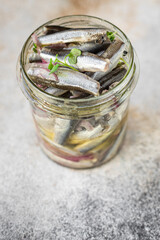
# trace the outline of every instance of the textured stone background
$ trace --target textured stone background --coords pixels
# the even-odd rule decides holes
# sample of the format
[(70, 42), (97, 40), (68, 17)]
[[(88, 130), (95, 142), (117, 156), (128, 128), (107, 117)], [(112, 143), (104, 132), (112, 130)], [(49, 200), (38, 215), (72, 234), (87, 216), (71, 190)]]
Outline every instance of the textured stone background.
[[(1, 84), (0, 91), (0, 240), (19, 240), (23, 239), (32, 240), (152, 240), (160, 240), (160, 78), (159, 74), (160, 62), (160, 0), (154, 0), (91, 0), (50, 0), (46, 1), (38, 0), (0, 0), (0, 80)], [(70, 14), (88, 14), (98, 16), (108, 20), (116, 24), (128, 35), (134, 46), (140, 59), (141, 71), (139, 82), (131, 98), (130, 113), (127, 135), (122, 149), (118, 156), (107, 164), (95, 169), (79, 171), (68, 169), (60, 166), (49, 160), (41, 151), (36, 138), (30, 112), (29, 105), (19, 89), (15, 75), (16, 61), (21, 48), (28, 35), (37, 27), (44, 22), (56, 17)]]

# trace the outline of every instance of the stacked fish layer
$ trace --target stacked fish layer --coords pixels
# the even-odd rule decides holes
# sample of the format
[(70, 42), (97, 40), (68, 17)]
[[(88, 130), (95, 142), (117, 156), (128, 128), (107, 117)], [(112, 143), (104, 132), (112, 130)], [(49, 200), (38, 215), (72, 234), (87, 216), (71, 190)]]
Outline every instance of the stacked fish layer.
[(29, 63), (27, 67), (27, 71), (28, 75), (35, 84), (51, 95), (72, 98), (81, 98), (95, 96), (105, 93), (113, 83), (118, 83), (125, 75), (127, 70), (122, 58), (125, 49), (125, 45), (119, 38), (114, 35), (116, 33), (109, 32), (110, 36), (105, 28), (82, 28), (74, 29), (58, 26), (49, 25), (44, 28), (44, 35), (37, 37), (34, 33), (32, 37), (34, 44), (33, 52), (29, 54)]
[[(127, 65), (122, 55), (127, 54), (125, 44), (115, 33), (110, 32), (103, 28), (82, 28), (74, 29), (58, 26), (49, 25), (44, 27), (44, 35), (37, 37), (34, 33), (32, 37), (34, 49), (28, 53), (29, 62), (26, 65), (27, 74), (34, 84), (45, 92), (56, 97), (77, 99), (82, 98), (86, 99), (104, 94), (108, 91), (116, 86), (123, 78), (127, 71)], [(92, 116), (88, 118), (75, 119), (56, 115), (47, 112), (38, 107), (33, 108), (33, 115), (42, 146), (45, 152), (54, 160), (62, 164), (75, 167), (90, 167), (104, 162), (108, 158), (112, 157), (119, 147), (125, 132), (128, 102), (120, 105), (117, 103), (115, 107), (96, 116)], [(115, 95), (115, 103), (117, 101)]]

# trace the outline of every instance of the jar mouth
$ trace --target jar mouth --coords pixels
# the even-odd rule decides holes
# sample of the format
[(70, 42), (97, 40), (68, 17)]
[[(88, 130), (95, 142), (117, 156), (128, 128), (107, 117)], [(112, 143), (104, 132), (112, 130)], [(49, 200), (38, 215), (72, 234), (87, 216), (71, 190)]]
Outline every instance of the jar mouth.
[[(124, 32), (115, 25), (108, 21), (97, 17), (86, 15), (67, 15), (67, 16), (56, 18), (45, 23), (32, 32), (24, 44), (20, 55), (20, 65), (22, 72), (23, 75), (28, 81), (32, 86), (32, 87), (36, 89), (36, 92), (40, 92), (42, 94), (55, 101), (59, 100), (60, 102), (66, 101), (72, 104), (81, 103), (87, 102), (98, 101), (102, 102), (101, 101), (112, 98), (112, 96), (116, 93), (117, 93), (122, 90), (120, 89), (125, 86), (128, 81), (128, 77), (133, 68), (134, 62), (134, 51), (132, 45), (130, 41), (127, 37)], [(86, 98), (88, 99), (84, 98), (75, 99), (73, 98), (67, 99), (59, 96), (59, 97), (54, 96), (44, 91), (36, 86), (29, 77), (25, 69), (25, 50), (28, 44), (31, 39), (32, 34), (36, 32), (36, 33), (40, 31), (44, 26), (52, 23), (57, 24), (55, 23), (63, 19), (62, 24), (66, 26), (68, 22), (71, 22), (71, 18), (74, 23), (76, 19), (78, 21), (87, 20), (85, 21), (91, 20), (92, 23), (95, 24), (93, 21), (98, 21), (100, 27), (106, 27), (105, 25), (112, 27), (124, 41), (128, 44), (128, 48), (130, 51), (131, 60), (128, 67), (127, 72), (125, 75), (115, 87), (109, 90), (105, 93), (98, 96), (93, 96)], [(122, 85), (124, 82), (123, 87)], [(125, 83), (126, 80), (126, 84)]]

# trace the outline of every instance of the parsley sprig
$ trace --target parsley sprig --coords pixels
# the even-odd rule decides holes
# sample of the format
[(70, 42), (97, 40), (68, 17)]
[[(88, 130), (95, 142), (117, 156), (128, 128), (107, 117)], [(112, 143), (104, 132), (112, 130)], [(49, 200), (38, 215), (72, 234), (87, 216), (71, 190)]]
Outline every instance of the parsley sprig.
[(50, 62), (48, 66), (49, 71), (50, 69), (49, 76), (52, 72), (53, 73), (58, 69), (59, 65), (58, 63), (54, 63), (53, 65), (53, 61), (51, 57)]
[(60, 61), (58, 58), (58, 54), (56, 54), (56, 57), (54, 61), (53, 61), (51, 57), (50, 62), (50, 64), (49, 62), (48, 68), (50, 71), (50, 73), (48, 74), (54, 73), (56, 70), (57, 72), (57, 70), (59, 66), (63, 66), (68, 67), (76, 71), (78, 71), (78, 70), (71, 66), (66, 63), (66, 60), (68, 56), (68, 60), (70, 64), (76, 64), (77, 62), (77, 57), (81, 55), (81, 51), (79, 49), (73, 48), (70, 52), (70, 53), (65, 56), (64, 61), (65, 62)]
[(118, 32), (111, 32), (107, 31), (107, 36), (110, 40), (112, 42), (115, 38), (115, 34)]
[(77, 62), (77, 57), (81, 55), (81, 50), (77, 49), (78, 48), (73, 48), (68, 55), (65, 56), (64, 62), (66, 63), (66, 59), (68, 56), (68, 60), (70, 64), (76, 64)]
[(36, 43), (33, 43), (33, 47), (34, 45), (33, 50), (36, 54), (37, 52), (37, 47)]

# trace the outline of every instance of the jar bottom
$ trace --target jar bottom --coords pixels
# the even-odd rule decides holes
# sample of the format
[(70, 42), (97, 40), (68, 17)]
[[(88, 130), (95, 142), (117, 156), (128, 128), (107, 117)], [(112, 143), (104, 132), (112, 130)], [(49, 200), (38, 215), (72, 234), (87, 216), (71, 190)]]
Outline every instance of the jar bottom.
[(80, 158), (75, 156), (73, 159), (72, 159), (66, 155), (66, 157), (61, 157), (60, 154), (57, 154), (61, 151), (54, 151), (52, 147), (43, 139), (39, 136), (40, 144), (42, 150), (50, 159), (59, 164), (63, 166), (75, 169), (84, 169), (96, 167), (101, 165), (107, 162), (113, 158), (117, 154), (121, 147), (125, 137), (127, 126), (127, 121), (125, 121), (125, 122), (119, 133), (114, 140), (114, 142), (111, 142), (110, 146), (104, 150), (104, 151), (99, 154), (98, 153), (93, 156), (93, 155), (89, 153), (80, 157)]

